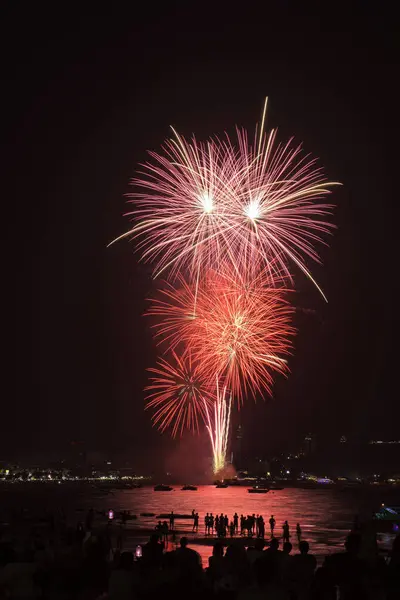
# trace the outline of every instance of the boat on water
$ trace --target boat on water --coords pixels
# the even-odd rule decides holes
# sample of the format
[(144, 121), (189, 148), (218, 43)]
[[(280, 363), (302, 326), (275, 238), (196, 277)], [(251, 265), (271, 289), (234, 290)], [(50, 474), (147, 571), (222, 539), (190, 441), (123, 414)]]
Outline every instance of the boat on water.
[[(174, 520), (179, 519), (193, 519), (194, 515), (192, 514), (181, 514), (177, 513), (176, 515), (174, 512), (173, 516)], [(171, 517), (171, 513), (170, 512), (168, 513), (162, 513), (156, 516), (157, 519), (168, 519)]]
[(380, 533), (393, 533), (398, 534), (400, 530), (400, 506), (389, 506), (382, 504), (380, 509), (374, 514), (371, 522), (375, 530)]
[(380, 510), (374, 514), (374, 519), (384, 521), (389, 521), (394, 522), (400, 524), (400, 506), (387, 506), (384, 504), (382, 504)]
[(269, 488), (267, 488), (259, 486), (255, 486), (251, 488), (248, 488), (248, 493), (261, 494), (265, 494), (269, 492), (270, 491)]
[(286, 488), (276, 485), (272, 484), (269, 486), (269, 490), (272, 491), (280, 491), (285, 489)]
[(153, 487), (154, 491), (172, 491), (173, 489), (171, 486), (163, 484), (160, 484)]
[(184, 491), (197, 491), (198, 488), (196, 486), (190, 485), (184, 485), (181, 489)]
[(218, 488), (228, 488), (228, 484), (224, 482), (219, 482), (217, 483), (216, 483), (215, 487)]

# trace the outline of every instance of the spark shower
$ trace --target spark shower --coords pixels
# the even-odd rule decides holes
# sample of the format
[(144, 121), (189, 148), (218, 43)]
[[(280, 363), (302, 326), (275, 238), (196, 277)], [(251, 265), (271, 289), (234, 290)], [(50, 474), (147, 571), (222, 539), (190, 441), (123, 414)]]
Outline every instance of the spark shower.
[(287, 360), (294, 330), (290, 323), (292, 310), (288, 298), (294, 285), (293, 271), (303, 272), (326, 300), (324, 293), (312, 275), (308, 262), (319, 261), (317, 246), (333, 228), (329, 219), (333, 208), (327, 198), (336, 182), (329, 182), (315, 160), (291, 141), (278, 143), (276, 130), (265, 132), (267, 99), (264, 104), (260, 126), (256, 127), (253, 141), (245, 130), (236, 128), (236, 137), (215, 137), (200, 143), (194, 136), (188, 141), (172, 128), (173, 137), (165, 142), (161, 153), (149, 152), (150, 158), (132, 184), (135, 190), (128, 198), (134, 209), (125, 214), (133, 221), (130, 229), (111, 243), (126, 237), (134, 240), (143, 260), (152, 263), (154, 280), (162, 281), (147, 313), (152, 320), (152, 327), (161, 355), (157, 367), (149, 369), (151, 376), (147, 389), (147, 409), (153, 409), (153, 423), (163, 431), (170, 427), (173, 437), (188, 429), (197, 431), (204, 425), (210, 437), (215, 474), (223, 472), (228, 446), (231, 409), (257, 393), (272, 393), (274, 373), (288, 374)]

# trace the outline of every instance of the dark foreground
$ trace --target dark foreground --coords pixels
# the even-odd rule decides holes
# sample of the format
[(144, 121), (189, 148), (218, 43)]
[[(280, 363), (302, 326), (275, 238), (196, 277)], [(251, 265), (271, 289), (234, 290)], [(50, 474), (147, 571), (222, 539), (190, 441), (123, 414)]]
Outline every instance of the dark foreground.
[[(269, 540), (252, 536), (251, 528), (236, 539), (212, 538), (213, 547), (204, 565), (198, 552), (191, 548), (186, 537), (176, 538), (176, 534), (159, 531), (152, 533), (147, 543), (136, 548), (136, 552), (124, 552), (113, 546), (112, 531), (116, 524), (112, 525), (92, 511), (88, 511), (84, 524), (79, 523), (75, 528), (68, 526), (61, 512), (49, 513), (45, 520), (33, 523), (29, 529), (23, 528), (18, 533), (18, 522), (14, 522), (12, 531), (3, 523), (0, 545), (0, 597), (27, 599), (109, 599), (196, 598), (266, 599), (298, 600), (309, 599), (334, 600), (339, 597), (346, 600), (373, 599), (399, 600), (400, 596), (400, 535), (395, 538), (391, 551), (385, 557), (379, 552), (375, 533), (367, 523), (355, 522), (353, 530), (347, 537), (343, 550), (326, 556), (318, 569), (316, 559), (306, 539), (292, 544), (270, 536)], [(126, 525), (123, 518), (118, 526), (122, 533)], [(225, 533), (222, 528), (216, 535)]]

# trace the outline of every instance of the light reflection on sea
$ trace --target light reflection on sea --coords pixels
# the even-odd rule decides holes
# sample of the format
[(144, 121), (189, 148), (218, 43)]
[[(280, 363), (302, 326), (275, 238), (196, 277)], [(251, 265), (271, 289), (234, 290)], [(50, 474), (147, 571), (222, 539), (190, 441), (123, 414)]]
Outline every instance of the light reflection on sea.
[[(231, 520), (235, 511), (239, 514), (262, 514), (266, 523), (266, 533), (269, 533), (268, 519), (273, 514), (276, 520), (276, 536), (281, 537), (283, 520), (288, 520), (291, 527), (291, 540), (296, 551), (295, 527), (297, 522), (301, 524), (303, 538), (310, 542), (310, 551), (319, 556), (325, 555), (343, 549), (343, 542), (352, 525), (354, 515), (359, 513), (370, 516), (377, 498), (353, 493), (336, 491), (331, 489), (313, 490), (290, 488), (265, 494), (249, 494), (246, 487), (229, 487), (221, 490), (213, 486), (199, 486), (197, 491), (182, 491), (178, 485), (170, 492), (155, 492), (151, 486), (130, 490), (115, 490), (105, 496), (88, 486), (39, 486), (27, 484), (19, 492), (17, 487), (2, 494), (3, 507), (12, 502), (13, 506), (37, 507), (39, 501), (42, 510), (62, 507), (72, 520), (84, 520), (86, 510), (90, 507), (105, 511), (111, 508), (115, 511), (128, 510), (139, 517), (128, 523), (124, 544), (125, 549), (133, 550), (137, 543), (146, 543), (151, 529), (155, 528), (158, 520), (154, 517), (141, 517), (139, 513), (169, 513), (172, 509), (175, 514), (189, 514), (194, 510), (199, 513), (200, 521), (199, 534), (192, 534), (192, 520), (176, 520), (175, 525), (178, 531), (177, 540), (183, 535), (189, 537), (190, 543), (201, 555), (205, 566), (212, 551), (212, 539), (204, 546), (204, 517), (207, 512), (227, 514)], [(381, 543), (386, 549), (393, 539), (392, 535), (379, 536)], [(119, 529), (115, 522), (113, 529), (115, 537)]]

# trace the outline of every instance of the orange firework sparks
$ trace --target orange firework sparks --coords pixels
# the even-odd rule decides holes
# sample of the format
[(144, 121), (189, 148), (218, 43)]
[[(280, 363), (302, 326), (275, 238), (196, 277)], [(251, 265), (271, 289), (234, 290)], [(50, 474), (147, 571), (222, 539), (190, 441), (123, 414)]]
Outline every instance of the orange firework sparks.
[(213, 405), (214, 397), (204, 384), (199, 365), (192, 360), (191, 353), (187, 352), (183, 358), (172, 352), (172, 360), (168, 362), (161, 358), (158, 362), (157, 368), (147, 369), (153, 374), (150, 385), (145, 388), (148, 392), (146, 409), (154, 408), (153, 421), (162, 432), (171, 426), (173, 437), (187, 429), (194, 431), (199, 431), (199, 420), (204, 421), (207, 414), (207, 409)]
[(167, 340), (169, 349), (182, 344), (191, 351), (207, 376), (214, 377), (216, 373), (239, 402), (248, 391), (253, 395), (266, 389), (270, 394), (274, 372), (286, 373), (288, 369), (286, 358), (290, 348), (289, 338), (295, 332), (290, 325), (291, 307), (285, 300), (283, 289), (266, 285), (265, 277), (246, 285), (225, 274), (209, 271), (198, 285), (189, 285), (181, 278), (181, 287), (175, 288), (169, 284), (161, 293), (162, 298), (153, 302), (148, 314), (157, 315), (156, 334), (163, 341)]

